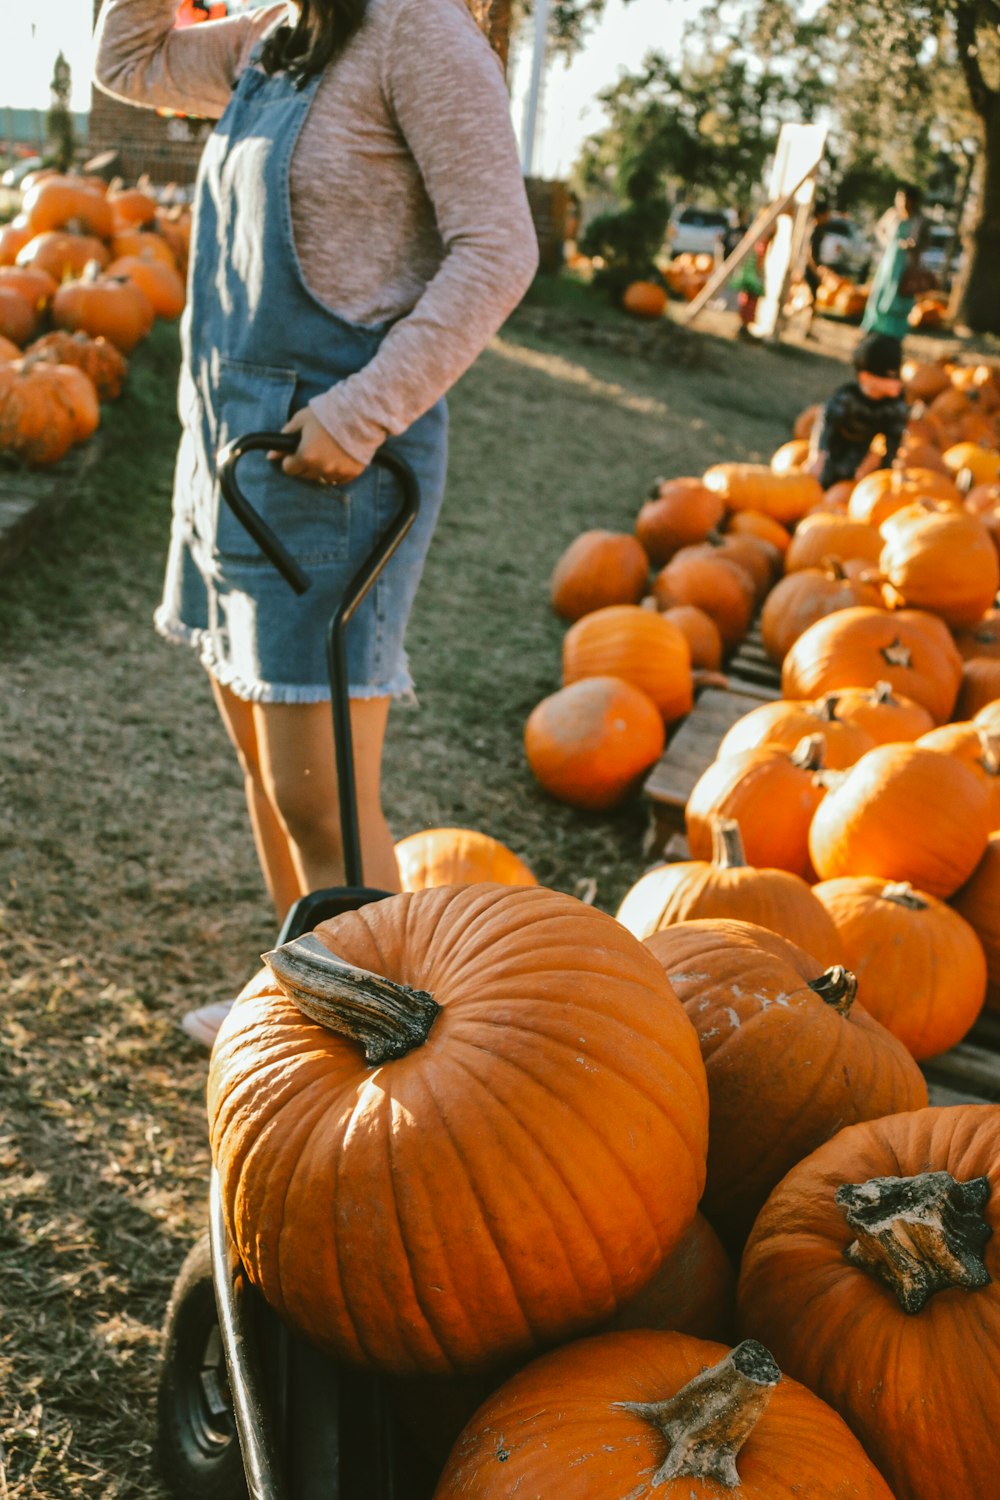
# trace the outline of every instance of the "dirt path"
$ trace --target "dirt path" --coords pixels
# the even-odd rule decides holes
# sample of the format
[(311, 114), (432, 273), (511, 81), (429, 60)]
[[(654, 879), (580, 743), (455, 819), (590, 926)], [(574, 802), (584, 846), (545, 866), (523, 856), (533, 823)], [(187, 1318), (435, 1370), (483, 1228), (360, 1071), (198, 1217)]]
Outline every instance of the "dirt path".
[[(199, 671), (186, 652), (160, 644), (148, 624), (159, 590), (173, 446), (173, 338), (161, 333), (137, 361), (130, 396), (108, 416), (101, 459), (81, 489), (68, 471), (65, 518), (1, 583), (3, 711), (0, 733), (0, 1301), (0, 1495), (7, 1500), (156, 1500), (162, 1493), (149, 1469), (158, 1330), (172, 1278), (203, 1221), (208, 1165), (203, 1116), (204, 1058), (176, 1028), (187, 1007), (235, 992), (273, 936), (273, 920), (259, 885), (235, 767)], [(545, 799), (523, 768), (520, 733), (530, 707), (558, 684), (561, 629), (546, 608), (546, 580), (558, 551), (585, 526), (628, 527), (652, 476), (698, 472), (717, 458), (765, 458), (787, 435), (795, 413), (843, 376), (820, 352), (747, 350), (707, 337), (704, 365), (674, 370), (518, 331), (517, 321), (454, 393), (450, 492), (410, 635), (420, 705), (395, 712), (386, 772), (387, 806), (399, 834), (430, 823), (479, 825), (512, 845), (546, 882), (613, 907), (642, 868), (643, 809), (637, 804), (610, 818), (584, 818)]]

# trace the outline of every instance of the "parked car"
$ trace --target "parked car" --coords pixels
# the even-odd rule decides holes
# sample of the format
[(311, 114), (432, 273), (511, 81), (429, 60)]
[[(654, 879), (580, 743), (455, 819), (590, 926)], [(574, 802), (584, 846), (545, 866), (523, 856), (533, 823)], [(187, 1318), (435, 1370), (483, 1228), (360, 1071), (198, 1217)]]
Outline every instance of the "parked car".
[[(924, 268), (933, 273), (940, 283), (944, 284), (956, 275), (960, 267), (964, 254), (961, 242), (956, 236), (953, 226), (944, 224), (934, 224), (930, 226), (927, 244), (921, 255), (921, 262)], [(945, 265), (947, 256), (949, 263)]]
[(825, 231), (820, 245), (819, 262), (837, 272), (858, 279), (864, 279), (873, 257), (873, 248), (869, 240), (849, 218), (839, 216), (830, 218), (824, 227)]
[(678, 205), (671, 216), (667, 231), (667, 241), (672, 254), (708, 252), (713, 254), (731, 225), (730, 215), (724, 210), (702, 208), (686, 205)]
[(19, 161), (13, 166), (4, 171), (0, 180), (0, 185), (6, 188), (18, 189), (25, 177), (42, 166), (42, 158), (36, 156), (26, 158)]

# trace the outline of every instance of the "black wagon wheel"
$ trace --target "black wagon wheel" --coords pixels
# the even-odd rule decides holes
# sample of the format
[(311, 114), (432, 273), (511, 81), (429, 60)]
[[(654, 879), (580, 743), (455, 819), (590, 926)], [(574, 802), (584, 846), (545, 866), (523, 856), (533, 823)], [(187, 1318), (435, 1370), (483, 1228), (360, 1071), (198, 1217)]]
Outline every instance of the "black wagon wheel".
[(189, 1251), (174, 1284), (164, 1321), (157, 1405), (157, 1456), (160, 1472), (177, 1500), (247, 1500), (248, 1491), (229, 1393), (213, 1283), (209, 1237), (207, 1233)]

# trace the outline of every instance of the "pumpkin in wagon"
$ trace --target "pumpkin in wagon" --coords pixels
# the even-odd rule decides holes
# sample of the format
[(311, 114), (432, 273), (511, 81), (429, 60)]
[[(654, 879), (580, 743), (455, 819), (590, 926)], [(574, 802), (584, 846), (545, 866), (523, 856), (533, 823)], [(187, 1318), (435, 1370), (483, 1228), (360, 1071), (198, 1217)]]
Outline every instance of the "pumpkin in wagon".
[(618, 922), (572, 898), (543, 888), (474, 885), (403, 893), (333, 919), (273, 953), (229, 1013), (213, 1049), (207, 1086), (210, 1135), (227, 1225), (250, 1279), (280, 1314), (337, 1357), (397, 1374), (471, 1372), (523, 1354), (609, 1317), (654, 1275), (691, 1223), (704, 1183), (708, 1095), (696, 1037), (659, 964)]

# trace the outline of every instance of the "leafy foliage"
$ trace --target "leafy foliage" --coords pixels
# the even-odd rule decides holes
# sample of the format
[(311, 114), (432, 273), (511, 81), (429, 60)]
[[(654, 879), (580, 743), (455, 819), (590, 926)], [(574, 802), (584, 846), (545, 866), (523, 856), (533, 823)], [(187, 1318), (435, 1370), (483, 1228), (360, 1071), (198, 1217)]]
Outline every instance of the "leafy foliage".
[(55, 62), (51, 88), (52, 100), (46, 121), (51, 163), (61, 171), (66, 172), (72, 164), (75, 150), (75, 131), (69, 106), (72, 84), (70, 66), (61, 50)]

